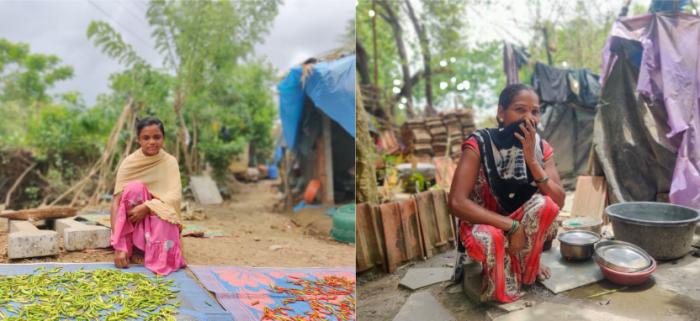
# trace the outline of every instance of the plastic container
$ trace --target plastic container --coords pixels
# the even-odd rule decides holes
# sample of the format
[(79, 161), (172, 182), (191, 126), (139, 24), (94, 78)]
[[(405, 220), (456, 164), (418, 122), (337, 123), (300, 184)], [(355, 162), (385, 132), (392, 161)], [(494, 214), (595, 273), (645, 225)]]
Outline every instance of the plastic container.
[(655, 271), (657, 266), (655, 259), (653, 262), (653, 266), (648, 270), (640, 272), (630, 273), (616, 271), (609, 268), (605, 266), (597, 260), (595, 261), (599, 266), (603, 275), (609, 280), (614, 283), (622, 285), (635, 285), (643, 283), (648, 279), (651, 274)]
[(599, 218), (589, 217), (577, 217), (568, 219), (562, 222), (562, 227), (564, 231), (575, 230), (583, 230), (595, 232), (595, 233), (600, 235), (603, 223), (603, 219)]
[(355, 213), (356, 207), (355, 203), (342, 206), (339, 209), (333, 213), (333, 226), (330, 235), (332, 238), (340, 242), (349, 243), (355, 243), (355, 229), (356, 217)]
[(630, 202), (607, 206), (605, 212), (610, 218), (616, 240), (625, 241), (640, 247), (657, 260), (667, 260), (682, 257), (691, 251), (692, 240), (696, 225), (700, 220), (700, 213), (694, 209), (672, 204), (648, 202)]
[(276, 165), (270, 165), (268, 169), (269, 173), (268, 174), (270, 179), (277, 179), (278, 177), (278, 170)]
[(305, 192), (304, 196), (304, 200), (309, 204), (313, 203), (313, 199), (314, 200), (319, 188), (320, 188), (320, 181), (315, 179), (310, 181)]

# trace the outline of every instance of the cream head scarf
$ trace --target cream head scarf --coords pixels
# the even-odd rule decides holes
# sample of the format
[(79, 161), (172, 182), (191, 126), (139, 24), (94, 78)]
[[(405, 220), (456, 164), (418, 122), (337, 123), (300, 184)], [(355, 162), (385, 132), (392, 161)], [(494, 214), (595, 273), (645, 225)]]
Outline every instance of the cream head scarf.
[(144, 184), (148, 190), (155, 198), (144, 203), (144, 204), (162, 219), (168, 221), (173, 224), (180, 224), (180, 214), (182, 194), (182, 185), (178, 162), (173, 156), (161, 149), (158, 154), (151, 156), (145, 156), (140, 148), (123, 160), (117, 172), (115, 188), (115, 194), (123, 192), (127, 184), (134, 181), (138, 181)]

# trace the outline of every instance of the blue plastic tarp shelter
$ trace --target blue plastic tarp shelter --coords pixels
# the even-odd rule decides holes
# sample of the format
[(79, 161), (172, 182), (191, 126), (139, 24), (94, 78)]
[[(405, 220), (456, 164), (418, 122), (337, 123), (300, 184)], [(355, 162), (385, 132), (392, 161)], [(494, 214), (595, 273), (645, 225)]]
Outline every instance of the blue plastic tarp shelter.
[(356, 75), (355, 66), (355, 54), (332, 61), (316, 63), (312, 68), (312, 73), (306, 77), (303, 87), (301, 79), (303, 70), (301, 66), (294, 67), (285, 78), (277, 87), (280, 93), (279, 107), (285, 141), (288, 148), (293, 149), (297, 142), (297, 136), (305, 95), (309, 97), (318, 108), (341, 126), (350, 136), (355, 137), (355, 79)]

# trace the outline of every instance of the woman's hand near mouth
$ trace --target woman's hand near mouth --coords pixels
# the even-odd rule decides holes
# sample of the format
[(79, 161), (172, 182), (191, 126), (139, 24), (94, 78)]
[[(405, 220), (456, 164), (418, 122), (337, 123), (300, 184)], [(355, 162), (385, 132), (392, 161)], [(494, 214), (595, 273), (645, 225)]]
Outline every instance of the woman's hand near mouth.
[(524, 133), (525, 137), (524, 137), (517, 133), (513, 134), (521, 141), (522, 145), (524, 159), (528, 167), (532, 170), (533, 166), (538, 163), (535, 155), (536, 145), (536, 137), (535, 120), (530, 117), (525, 117), (526, 122), (524, 124), (520, 124), (520, 127)]

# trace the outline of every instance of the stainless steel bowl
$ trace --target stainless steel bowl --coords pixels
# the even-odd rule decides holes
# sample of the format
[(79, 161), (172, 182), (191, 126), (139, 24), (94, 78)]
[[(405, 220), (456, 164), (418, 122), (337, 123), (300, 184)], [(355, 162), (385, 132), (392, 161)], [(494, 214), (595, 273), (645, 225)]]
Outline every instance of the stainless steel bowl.
[(612, 270), (629, 273), (633, 273), (647, 271), (653, 267), (653, 259), (648, 253), (641, 248), (628, 242), (620, 241), (605, 241), (598, 243), (595, 247), (595, 259), (603, 265)]
[(590, 259), (594, 254), (595, 251), (594, 246), (602, 237), (598, 234), (590, 231), (580, 230), (573, 230), (564, 232), (558, 235), (557, 238), (561, 244), (560, 249), (561, 255), (568, 260), (582, 261)]

